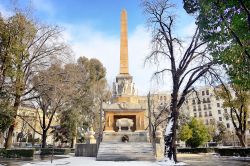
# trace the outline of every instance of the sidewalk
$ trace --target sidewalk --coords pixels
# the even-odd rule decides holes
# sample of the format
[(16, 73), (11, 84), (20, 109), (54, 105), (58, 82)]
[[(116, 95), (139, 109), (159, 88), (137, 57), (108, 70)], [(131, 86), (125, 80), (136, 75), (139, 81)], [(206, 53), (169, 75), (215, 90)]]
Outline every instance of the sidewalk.
[(52, 164), (51, 161), (41, 162), (37, 162), (25, 164), (24, 166), (54, 166), (58, 165), (75, 166), (80, 166), (84, 165), (89, 166), (129, 166), (156, 166), (158, 165), (154, 162), (140, 161), (127, 161), (123, 162), (105, 161), (96, 161), (96, 158), (94, 157), (72, 157), (72, 156), (68, 158), (54, 160)]
[[(53, 163), (50, 162), (52, 161), (36, 162), (31, 162), (27, 164), (22, 165), (25, 166), (57, 166), (59, 165), (64, 166), (62, 165), (71, 166), (84, 166), (82, 165), (91, 166), (154, 166), (165, 165), (169, 165), (166, 163), (157, 162), (143, 161), (118, 161), (96, 161), (96, 158), (94, 157), (82, 157), (66, 156), (69, 158), (58, 159), (53, 161)], [(184, 163), (180, 163), (180, 164), (185, 165)]]

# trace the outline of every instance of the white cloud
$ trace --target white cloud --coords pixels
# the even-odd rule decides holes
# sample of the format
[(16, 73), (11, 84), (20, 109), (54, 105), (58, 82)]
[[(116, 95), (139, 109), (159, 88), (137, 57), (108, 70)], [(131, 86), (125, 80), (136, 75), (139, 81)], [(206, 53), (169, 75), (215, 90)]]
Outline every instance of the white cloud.
[(53, 16), (54, 15), (56, 11), (55, 11), (56, 9), (52, 4), (50, 0), (33, 0), (32, 2), (31, 0), (32, 6), (33, 4), (35, 9), (43, 12), (50, 16)]
[(197, 27), (198, 26), (194, 23), (196, 22), (191, 22), (184, 27), (185, 28), (180, 29), (179, 33), (178, 34), (179, 36), (185, 39), (190, 38), (192, 37), (195, 32), (195, 31)]
[[(84, 56), (90, 58), (97, 58), (103, 63), (107, 70), (107, 78), (110, 84), (114, 81), (116, 76), (119, 72), (120, 41), (120, 37), (119, 34), (113, 36), (105, 34), (96, 30), (89, 25), (73, 25), (65, 24), (63, 25), (65, 28), (64, 37), (70, 44), (75, 54), (76, 59), (81, 56)], [(154, 87), (151, 81), (152, 74), (155, 70), (155, 68), (144, 67), (144, 61), (145, 57), (149, 54), (150, 50), (150, 35), (147, 31), (145, 27), (138, 25), (133, 32), (131, 32), (128, 39), (129, 59), (129, 69), (130, 73), (133, 77), (137, 88), (138, 88), (139, 94), (144, 94)]]
[(8, 17), (12, 15), (13, 15), (13, 13), (2, 5), (1, 3), (0, 6), (0, 12), (3, 17)]
[[(3, 17), (9, 17), (14, 14), (12, 10), (15, 8), (23, 10), (33, 10), (33, 8), (38, 11), (45, 13), (49, 16), (53, 16), (55, 14), (56, 10), (56, 9), (52, 4), (50, 0), (32, 0), (34, 1), (29, 1), (23, 2), (25, 7), (23, 8), (20, 7), (21, 0), (20, 2), (18, 1), (10, 2), (8, 5), (4, 6), (4, 5), (0, 3), (0, 11)], [(9, 7), (6, 6), (10, 5), (9, 6)]]

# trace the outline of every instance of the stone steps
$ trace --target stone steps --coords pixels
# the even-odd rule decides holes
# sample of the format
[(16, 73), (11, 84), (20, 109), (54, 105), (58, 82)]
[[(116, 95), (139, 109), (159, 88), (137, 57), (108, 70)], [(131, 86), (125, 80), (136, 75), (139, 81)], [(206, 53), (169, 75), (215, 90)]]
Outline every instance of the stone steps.
[(131, 161), (136, 160), (153, 161), (156, 159), (155, 158), (152, 147), (152, 144), (147, 142), (130, 142), (126, 143), (120, 142), (102, 142), (99, 147), (99, 148), (96, 161), (97, 160), (100, 161)]

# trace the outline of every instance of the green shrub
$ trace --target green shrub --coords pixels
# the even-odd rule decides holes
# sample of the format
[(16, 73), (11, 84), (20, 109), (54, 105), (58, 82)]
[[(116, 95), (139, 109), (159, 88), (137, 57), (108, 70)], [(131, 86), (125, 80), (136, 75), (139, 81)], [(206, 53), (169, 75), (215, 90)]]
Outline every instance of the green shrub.
[(217, 148), (215, 151), (215, 152), (220, 154), (222, 156), (238, 156), (245, 157), (250, 156), (250, 148)]
[(201, 145), (202, 145), (208, 141), (210, 136), (209, 136), (207, 127), (203, 124), (203, 121), (198, 120), (194, 118), (192, 118), (191, 121), (181, 127), (179, 135), (181, 140), (186, 142), (186, 145), (190, 147), (195, 148)]
[(208, 148), (178, 148), (177, 151), (179, 153), (213, 153), (215, 152), (221, 155), (222, 156), (238, 156), (245, 157), (250, 156), (250, 148), (214, 148), (210, 147)]
[(5, 149), (5, 154), (2, 156), (9, 158), (13, 158), (28, 157), (33, 157), (34, 153), (34, 149), (7, 149), (6, 151)]
[(4, 156), (4, 155), (6, 152), (5, 148), (0, 148), (0, 156)]
[(208, 147), (210, 148), (178, 148), (177, 151), (179, 153), (211, 153), (215, 152), (215, 149), (217, 148), (212, 148)]
[[(71, 151), (71, 149), (69, 148), (55, 148), (54, 150), (54, 154), (57, 155), (65, 155), (70, 153)], [(53, 150), (52, 148), (42, 148), (41, 151), (41, 155), (48, 155), (52, 154)]]

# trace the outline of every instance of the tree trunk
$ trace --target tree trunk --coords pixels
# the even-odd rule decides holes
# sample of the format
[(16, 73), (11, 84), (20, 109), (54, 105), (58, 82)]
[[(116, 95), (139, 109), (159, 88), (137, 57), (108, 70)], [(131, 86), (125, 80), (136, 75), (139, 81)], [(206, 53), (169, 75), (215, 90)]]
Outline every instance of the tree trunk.
[(42, 137), (42, 148), (45, 148), (46, 146), (47, 130), (43, 130)]
[(175, 143), (176, 139), (176, 125), (177, 119), (176, 112), (172, 112), (167, 125), (166, 131), (164, 136), (165, 148), (164, 154), (165, 158), (166, 159), (173, 161), (176, 163), (177, 162), (176, 151), (176, 147)]
[(236, 134), (242, 147), (246, 147), (245, 136), (245, 134), (244, 133), (240, 134), (242, 133), (238, 133)]
[(71, 140), (71, 144), (70, 148), (75, 148), (76, 138), (77, 137), (73, 137)]
[(15, 113), (14, 118), (14, 119), (11, 126), (9, 128), (8, 133), (6, 139), (5, 145), (5, 149), (7, 149), (11, 148), (13, 136), (15, 125), (15, 121), (17, 116), (18, 110), (18, 108), (20, 104), (20, 100), (21, 96), (17, 95), (15, 98), (15, 101), (13, 109)]
[(3, 146), (4, 139), (3, 136), (4, 135), (3, 132), (0, 131), (0, 148), (4, 147)]
[(10, 149), (12, 144), (13, 135), (14, 129), (14, 125), (11, 125), (9, 128), (5, 143), (5, 149)]
[(174, 164), (175, 163), (177, 162), (176, 151), (176, 147), (175, 143), (176, 139), (176, 130), (178, 115), (177, 103), (178, 93), (175, 89), (177, 87), (174, 87), (174, 91), (171, 95), (172, 99), (171, 100), (171, 104), (170, 108), (171, 112), (169, 119), (168, 118), (168, 123), (166, 127), (165, 136), (164, 134), (165, 149), (164, 154), (166, 162), (167, 161), (169, 161)]

